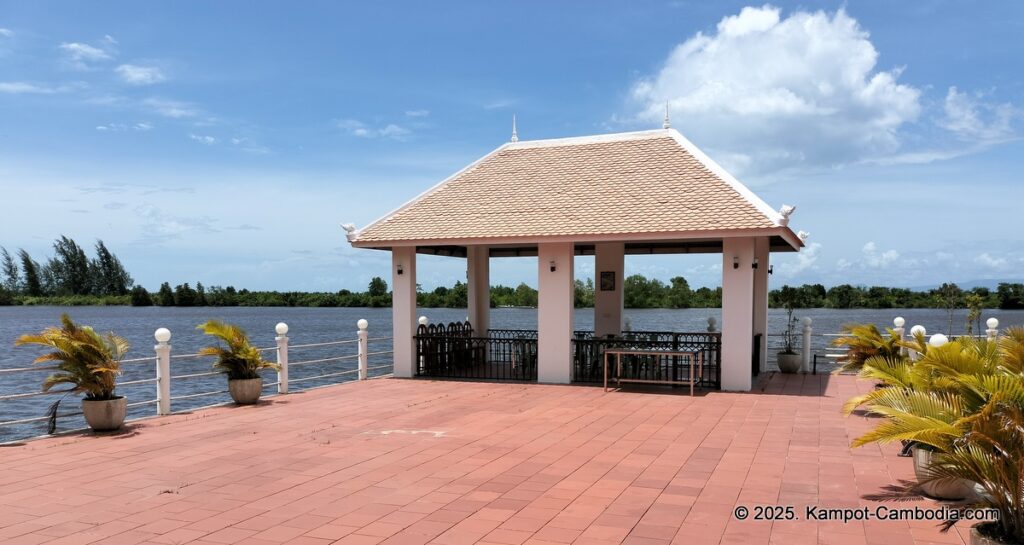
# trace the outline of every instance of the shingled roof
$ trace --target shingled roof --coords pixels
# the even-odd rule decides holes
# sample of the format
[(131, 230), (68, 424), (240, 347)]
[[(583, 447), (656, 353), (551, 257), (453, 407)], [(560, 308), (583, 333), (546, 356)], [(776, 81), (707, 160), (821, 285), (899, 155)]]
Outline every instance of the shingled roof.
[(479, 240), (481, 244), (537, 238), (571, 237), (582, 242), (593, 236), (671, 235), (760, 230), (789, 231), (780, 215), (673, 129), (658, 130), (572, 138), (507, 143), (396, 210), (349, 236), (356, 247), (384, 247), (390, 244)]

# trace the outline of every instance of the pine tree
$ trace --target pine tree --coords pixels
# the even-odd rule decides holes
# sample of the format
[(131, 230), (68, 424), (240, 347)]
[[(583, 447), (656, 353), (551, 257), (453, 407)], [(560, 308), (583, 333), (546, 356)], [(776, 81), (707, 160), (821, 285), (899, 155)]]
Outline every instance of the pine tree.
[(19, 286), (19, 268), (15, 260), (5, 248), (0, 245), (0, 274), (2, 274), (2, 279), (0, 282), (7, 292), (13, 294), (18, 292)]
[(54, 244), (55, 256), (49, 260), (45, 276), (52, 281), (52, 290), (57, 294), (85, 295), (91, 293), (92, 289), (91, 283), (90, 262), (84, 250), (72, 239), (62, 235)]
[(25, 294), (31, 296), (40, 296), (44, 295), (39, 264), (33, 260), (25, 250), (21, 249), (19, 252), (19, 257), (21, 261), (21, 268), (23, 276), (22, 285)]
[(200, 282), (197, 282), (195, 290), (195, 295), (194, 306), (208, 306), (204, 285)]
[(94, 292), (98, 295), (126, 295), (133, 281), (117, 257), (107, 249), (102, 240), (98, 240), (95, 247), (97, 257), (90, 263), (91, 281)]

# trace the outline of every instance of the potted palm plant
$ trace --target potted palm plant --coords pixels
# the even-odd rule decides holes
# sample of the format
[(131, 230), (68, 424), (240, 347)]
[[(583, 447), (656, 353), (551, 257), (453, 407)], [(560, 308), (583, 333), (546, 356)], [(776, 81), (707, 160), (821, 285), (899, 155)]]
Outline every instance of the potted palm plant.
[(245, 331), (238, 326), (215, 320), (210, 320), (196, 327), (203, 332), (220, 340), (224, 344), (202, 348), (199, 353), (203, 355), (216, 356), (217, 360), (212, 367), (227, 375), (230, 396), (238, 404), (255, 404), (261, 395), (263, 386), (260, 371), (267, 368), (279, 370), (279, 366), (264, 359), (260, 350), (251, 344)]
[(801, 366), (802, 360), (801, 355), (795, 349), (796, 325), (797, 321), (794, 315), (794, 306), (791, 300), (787, 300), (785, 306), (787, 313), (787, 325), (783, 334), (784, 346), (782, 351), (777, 354), (777, 364), (781, 372), (789, 374), (798, 372)]
[[(91, 328), (74, 323), (66, 313), (61, 315), (61, 327), (50, 327), (37, 334), (23, 335), (15, 341), (15, 346), (30, 345), (43, 346), (54, 350), (35, 359), (34, 363), (56, 363), (57, 371), (46, 378), (42, 386), (43, 391), (49, 391), (58, 384), (71, 384), (71, 388), (62, 391), (69, 393), (83, 393), (82, 410), (86, 422), (94, 431), (109, 431), (121, 428), (126, 416), (126, 398), (115, 394), (116, 378), (120, 373), (120, 363), (129, 348), (128, 341), (112, 333), (100, 335)], [(49, 408), (49, 432), (54, 433), (59, 400)]]
[[(974, 499), (979, 487), (985, 488), (985, 483), (970, 476), (937, 469), (971, 437), (982, 438), (973, 430), (976, 422), (1000, 404), (1011, 403), (1024, 408), (1024, 328), (1010, 328), (998, 343), (964, 337), (945, 345), (930, 347), (916, 363), (903, 359), (874, 356), (864, 361), (861, 377), (881, 380), (886, 386), (850, 400), (843, 409), (848, 413), (861, 404), (871, 413), (885, 417), (877, 427), (854, 441), (854, 446), (875, 442), (883, 443), (899, 440), (912, 441), (915, 469), (922, 491), (929, 496), (944, 499)], [(1024, 493), (1018, 488), (1016, 494)]]

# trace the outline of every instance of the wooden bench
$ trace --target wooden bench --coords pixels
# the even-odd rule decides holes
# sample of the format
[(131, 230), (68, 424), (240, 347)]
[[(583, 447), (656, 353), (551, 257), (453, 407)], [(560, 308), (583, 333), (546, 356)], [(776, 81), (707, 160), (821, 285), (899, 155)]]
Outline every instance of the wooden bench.
[[(693, 396), (696, 382), (703, 379), (703, 353), (696, 351), (639, 350), (609, 348), (604, 351), (604, 391), (608, 392), (609, 372), (609, 356), (615, 356), (615, 374), (612, 378), (616, 383), (617, 387), (624, 383), (666, 384), (671, 385), (679, 384), (684, 385), (688, 384), (690, 388), (690, 395)], [(689, 381), (675, 380), (670, 376), (666, 379), (633, 379), (621, 377), (623, 355), (689, 358)], [(695, 376), (695, 365), (698, 371)]]

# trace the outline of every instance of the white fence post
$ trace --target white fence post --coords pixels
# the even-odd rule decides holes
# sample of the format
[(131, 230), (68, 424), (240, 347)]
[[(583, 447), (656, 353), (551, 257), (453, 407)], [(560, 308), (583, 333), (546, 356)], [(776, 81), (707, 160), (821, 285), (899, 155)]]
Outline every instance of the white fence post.
[(275, 325), (277, 348), (276, 352), (277, 356), (277, 362), (280, 367), (278, 374), (278, 394), (288, 394), (288, 339), (287, 334), (289, 329), (287, 323), (281, 322)]
[(811, 354), (812, 326), (811, 328), (812, 320), (809, 316), (802, 319), (803, 328), (802, 341), (802, 352), (801, 371), (806, 374), (810, 368)]
[(357, 330), (358, 348), (358, 376), (359, 380), (366, 380), (368, 371), (368, 333), (367, 331), (368, 323), (366, 319), (361, 319), (357, 322), (358, 332)]
[(161, 416), (171, 414), (170, 380), (171, 378), (170, 371), (170, 355), (171, 347), (168, 342), (171, 337), (171, 332), (166, 328), (160, 328), (155, 331), (154, 336), (157, 342), (154, 348), (156, 353), (157, 409), (157, 415)]
[[(904, 340), (905, 332), (905, 320), (902, 316), (897, 316), (893, 321), (893, 331), (899, 338), (901, 342)], [(901, 346), (899, 350), (901, 355), (906, 355), (906, 347)]]
[(987, 320), (986, 324), (988, 328), (986, 331), (987, 337), (989, 341), (995, 341), (998, 335), (998, 329), (999, 323), (998, 319), (992, 317)]

